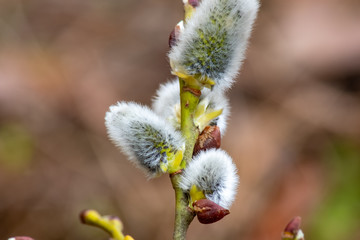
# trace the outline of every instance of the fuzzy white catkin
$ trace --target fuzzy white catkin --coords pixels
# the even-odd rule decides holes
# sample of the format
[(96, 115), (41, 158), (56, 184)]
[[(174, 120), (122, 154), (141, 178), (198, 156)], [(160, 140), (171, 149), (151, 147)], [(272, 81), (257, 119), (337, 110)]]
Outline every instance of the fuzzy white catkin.
[(113, 142), (117, 146), (128, 156), (131, 161), (145, 170), (149, 177), (153, 177), (159, 175), (162, 171), (160, 167), (160, 162), (167, 162), (167, 155), (160, 152), (165, 149), (169, 151), (175, 152), (182, 149), (184, 143), (180, 133), (175, 130), (172, 126), (147, 107), (131, 102), (118, 102), (118, 104), (111, 106), (105, 117), (105, 125), (106, 125), (109, 137)]
[[(180, 94), (179, 80), (175, 79), (164, 84), (160, 85), (160, 87), (157, 91), (152, 103), (152, 108), (156, 114), (170, 122), (176, 129), (180, 129), (180, 123), (177, 118), (177, 112), (176, 106), (180, 106)], [(200, 97), (200, 102), (207, 100), (209, 103), (208, 107), (214, 110), (223, 109), (222, 114), (210, 123), (216, 125), (220, 128), (221, 135), (224, 135), (227, 125), (227, 119), (230, 113), (230, 109), (228, 100), (224, 92), (220, 91), (212, 91), (208, 89), (204, 88)], [(180, 110), (180, 108), (177, 109)]]
[(208, 109), (211, 109), (216, 110), (221, 109), (223, 110), (220, 116), (219, 116), (211, 121), (210, 125), (215, 125), (219, 127), (221, 135), (222, 137), (225, 133), (227, 128), (227, 121), (230, 114), (230, 108), (228, 98), (226, 97), (224, 92), (220, 91), (209, 91), (208, 93), (203, 95), (200, 99), (200, 105), (202, 101), (207, 101), (209, 102)]
[(251, 33), (253, 23), (256, 17), (259, 6), (258, 0), (202, 0), (194, 14), (187, 22), (175, 46), (173, 46), (169, 54), (170, 62), (174, 72), (195, 76), (207, 77), (214, 80), (216, 84), (214, 87), (224, 90), (231, 87), (233, 80), (239, 69), (244, 56), (247, 45), (248, 39)]
[(236, 173), (236, 167), (231, 158), (227, 153), (219, 149), (210, 149), (202, 152), (193, 159), (186, 168), (181, 178), (180, 187), (185, 191), (189, 192), (192, 186), (196, 185), (200, 190), (204, 191), (206, 198), (214, 202), (223, 207), (228, 209), (231, 205), (235, 197), (239, 179)]
[(163, 84), (161, 84), (154, 97), (152, 103), (152, 108), (156, 114), (169, 121), (174, 125), (178, 127), (176, 123), (176, 110), (175, 108), (177, 104), (180, 104), (180, 89), (179, 82), (176, 78), (176, 80), (169, 81)]

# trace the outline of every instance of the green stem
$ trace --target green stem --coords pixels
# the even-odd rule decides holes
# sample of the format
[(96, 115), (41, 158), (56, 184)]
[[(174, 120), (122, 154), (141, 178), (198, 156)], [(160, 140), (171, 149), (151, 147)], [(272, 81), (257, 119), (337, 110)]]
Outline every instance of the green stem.
[(195, 215), (192, 210), (188, 207), (189, 202), (188, 201), (188, 197), (178, 186), (180, 175), (178, 174), (173, 176), (172, 175), (171, 179), (175, 193), (176, 204), (175, 209), (175, 225), (174, 229), (173, 238), (175, 240), (185, 240), (186, 238), (186, 234), (187, 230)]
[[(180, 78), (180, 89), (181, 111), (181, 127), (182, 135), (184, 138), (186, 143), (185, 150), (183, 158), (181, 165), (184, 169), (186, 167), (186, 163), (190, 161), (192, 158), (193, 153), (193, 149), (199, 134), (199, 130), (194, 123), (194, 116), (199, 102), (199, 98), (201, 94), (200, 90), (191, 86), (186, 85), (184, 81)], [(198, 91), (199, 95), (193, 93)]]
[[(185, 140), (185, 150), (183, 158), (181, 165), (182, 168), (185, 168), (187, 163), (192, 159), (193, 149), (199, 134), (198, 128), (195, 125), (193, 120), (196, 109), (199, 102), (199, 98), (201, 94), (200, 89), (197, 87), (187, 85), (182, 79), (178, 79), (180, 80), (180, 88), (181, 110), (181, 128), (182, 134)], [(185, 240), (187, 230), (195, 215), (193, 211), (188, 207), (189, 203), (188, 195), (179, 188), (180, 173), (171, 176), (172, 185), (175, 191), (176, 204), (175, 209), (175, 222), (173, 240)]]

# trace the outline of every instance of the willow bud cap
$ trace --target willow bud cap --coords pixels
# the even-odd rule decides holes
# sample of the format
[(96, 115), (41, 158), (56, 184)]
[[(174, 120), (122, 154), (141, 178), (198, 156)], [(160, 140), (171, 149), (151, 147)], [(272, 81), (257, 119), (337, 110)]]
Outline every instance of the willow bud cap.
[(230, 211), (229, 210), (224, 208), (208, 199), (201, 199), (194, 202), (193, 205), (194, 210), (200, 223), (207, 224), (213, 223), (218, 221), (230, 213)]
[(176, 43), (180, 36), (181, 32), (184, 28), (184, 26), (183, 21), (180, 21), (175, 27), (170, 34), (169, 39), (169, 46), (170, 48), (176, 45)]
[(300, 228), (301, 222), (301, 218), (302, 217), (296, 216), (287, 224), (282, 234), (282, 240), (304, 240), (304, 235), (301, 229)]
[(191, 6), (195, 7), (195, 8), (199, 6), (200, 2), (200, 0), (188, 0), (188, 2)]
[(221, 142), (221, 135), (220, 130), (218, 126), (206, 126), (205, 128), (199, 136), (195, 144), (193, 154), (194, 156), (198, 154), (201, 150), (202, 151), (209, 149), (216, 148), (216, 149), (220, 148)]

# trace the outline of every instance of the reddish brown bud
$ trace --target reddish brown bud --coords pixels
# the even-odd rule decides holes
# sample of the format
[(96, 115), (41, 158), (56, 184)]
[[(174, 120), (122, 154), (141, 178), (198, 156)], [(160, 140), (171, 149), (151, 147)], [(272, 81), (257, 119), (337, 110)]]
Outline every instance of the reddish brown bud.
[(170, 34), (169, 39), (169, 47), (172, 48), (175, 44), (176, 46), (176, 43), (179, 38), (182, 27), (183, 22), (181, 22), (177, 24)]
[(301, 221), (301, 217), (297, 216), (298, 217), (295, 217), (289, 222), (285, 228), (284, 232), (290, 232), (294, 234), (295, 236), (296, 234), (300, 228)]
[(195, 7), (199, 6), (200, 1), (198, 0), (188, 0), (188, 2), (192, 7), (197, 8)]
[(169, 38), (169, 43), (168, 43), (170, 48), (174, 46), (176, 43), (176, 36), (175, 32), (176, 30), (176, 26), (175, 29), (171, 31)]
[(196, 143), (195, 144), (193, 154), (194, 156), (198, 154), (199, 152), (207, 149), (216, 148), (220, 148), (221, 142), (221, 136), (219, 127), (215, 126), (206, 126), (205, 128), (199, 136)]
[(93, 210), (83, 210), (80, 214), (80, 219), (83, 224), (94, 225), (95, 225), (96, 221), (101, 218), (101, 217), (97, 211)]
[(208, 199), (202, 199), (195, 201), (193, 204), (194, 210), (197, 216), (200, 223), (207, 224), (213, 223), (218, 221), (222, 219), (222, 218), (230, 213), (229, 210), (226, 209)]
[(81, 211), (79, 215), (81, 223), (86, 224), (86, 215), (89, 210), (84, 210), (82, 211)]
[(298, 233), (300, 229), (301, 219), (298, 215), (297, 217), (294, 217), (286, 226), (282, 235), (283, 239), (285, 238), (285, 239), (289, 238), (291, 239), (297, 236), (297, 232)]

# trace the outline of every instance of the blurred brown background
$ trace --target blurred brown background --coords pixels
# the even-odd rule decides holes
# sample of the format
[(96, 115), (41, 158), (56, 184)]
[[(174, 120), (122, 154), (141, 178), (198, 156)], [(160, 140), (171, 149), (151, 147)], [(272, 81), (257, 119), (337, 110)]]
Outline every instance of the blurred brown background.
[[(104, 115), (110, 105), (120, 100), (132, 100), (148, 105), (159, 84), (171, 78), (166, 52), (168, 36), (173, 27), (183, 16), (181, 0), (30, 0), (0, 0), (0, 240), (16, 235), (28, 235), (38, 239), (106, 239), (107, 235), (100, 230), (79, 224), (78, 214), (82, 209), (93, 208), (104, 214), (118, 215), (123, 219), (126, 232), (136, 239), (172, 239), (174, 196), (167, 175), (147, 182), (142, 172), (132, 166), (107, 138), (104, 123)], [(360, 239), (360, 4), (359, 0), (337, 0), (301, 1), (274, 0), (263, 2), (242, 71), (229, 95), (232, 111), (227, 133), (223, 139), (223, 148), (229, 152), (238, 166), (241, 182), (231, 214), (222, 221), (212, 225), (201, 225), (195, 220), (188, 231), (188, 239), (247, 239), (276, 240), (287, 222), (295, 215), (302, 216), (305, 235), (309, 239), (325, 240)]]

